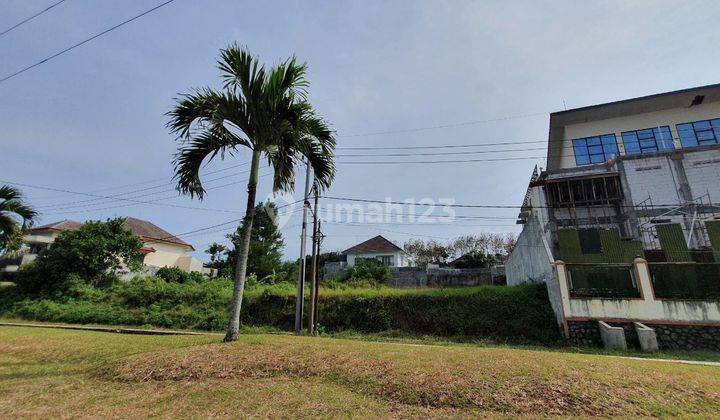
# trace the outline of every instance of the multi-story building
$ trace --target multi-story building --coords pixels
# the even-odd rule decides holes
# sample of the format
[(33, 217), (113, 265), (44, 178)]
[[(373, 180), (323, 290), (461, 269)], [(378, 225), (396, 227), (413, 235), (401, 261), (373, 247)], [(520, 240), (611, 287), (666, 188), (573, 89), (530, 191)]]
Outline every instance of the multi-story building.
[[(525, 226), (506, 266), (508, 284), (517, 284), (529, 281), (546, 282), (554, 308), (566, 334), (572, 338), (574, 331), (587, 331), (587, 323), (612, 319), (625, 322), (642, 321), (658, 326), (677, 325), (713, 332), (712, 346), (720, 347), (720, 207), (720, 85), (711, 85), (564, 111), (551, 114), (546, 169), (533, 172), (518, 221)], [(590, 327), (587, 340), (598, 335)], [(665, 337), (660, 334), (661, 346)]]

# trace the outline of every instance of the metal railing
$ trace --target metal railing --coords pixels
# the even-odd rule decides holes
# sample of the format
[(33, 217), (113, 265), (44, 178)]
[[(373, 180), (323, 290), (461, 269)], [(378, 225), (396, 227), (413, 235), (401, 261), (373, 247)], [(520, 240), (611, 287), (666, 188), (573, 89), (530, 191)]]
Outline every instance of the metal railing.
[(641, 296), (637, 283), (632, 265), (622, 264), (566, 264), (570, 297), (577, 298), (608, 298), (612, 299), (623, 298), (640, 298)]
[(650, 263), (649, 268), (655, 297), (659, 299), (692, 300), (720, 300), (720, 264), (714, 263), (676, 262), (674, 263)]

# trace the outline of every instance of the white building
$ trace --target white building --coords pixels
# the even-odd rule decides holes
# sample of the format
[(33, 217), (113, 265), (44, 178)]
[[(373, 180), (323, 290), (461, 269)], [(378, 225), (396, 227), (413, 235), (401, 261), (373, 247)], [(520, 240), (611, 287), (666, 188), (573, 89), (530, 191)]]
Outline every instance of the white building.
[(412, 265), (411, 261), (407, 253), (401, 248), (382, 236), (377, 236), (343, 251), (346, 258), (347, 267), (351, 267), (355, 265), (356, 261), (360, 259), (376, 259), (385, 265), (391, 267), (407, 267)]
[[(211, 274), (215, 271), (204, 267), (202, 262), (188, 254), (195, 250), (193, 246), (178, 238), (148, 221), (127, 217), (123, 225), (143, 242), (142, 254), (144, 254), (143, 265), (147, 267), (176, 267), (188, 272), (195, 271), (205, 274)], [(16, 263), (7, 265), (1, 270), (8, 272), (16, 271), (21, 266), (29, 263), (34, 260), (39, 252), (46, 248), (50, 247), (57, 237), (62, 231), (79, 229), (83, 224), (70, 220), (64, 220), (59, 222), (48, 224), (31, 229), (23, 238), (23, 242), (26, 246), (28, 251), (17, 258)]]
[[(567, 335), (572, 336), (574, 325), (606, 319), (640, 321), (657, 326), (680, 325), (703, 329), (719, 335), (716, 346), (720, 347), (720, 304), (708, 276), (716, 276), (720, 292), (720, 194), (720, 85), (711, 85), (564, 111), (551, 114), (546, 169), (532, 174), (518, 222), (525, 226), (505, 267), (509, 285), (532, 281), (546, 283), (555, 312)], [(613, 289), (620, 284), (628, 290)], [(666, 296), (672, 290), (675, 296)]]

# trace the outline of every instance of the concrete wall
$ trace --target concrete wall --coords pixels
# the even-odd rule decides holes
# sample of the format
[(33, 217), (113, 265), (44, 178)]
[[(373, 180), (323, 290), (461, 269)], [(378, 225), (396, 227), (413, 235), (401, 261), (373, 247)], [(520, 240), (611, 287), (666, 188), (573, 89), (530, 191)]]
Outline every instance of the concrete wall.
[(544, 234), (543, 229), (535, 218), (530, 218), (523, 228), (523, 230), (518, 237), (517, 242), (505, 265), (506, 276), (508, 285), (516, 285), (528, 282), (542, 283), (554, 277), (554, 260), (551, 251), (544, 238)]
[[(493, 284), (494, 278), (499, 276), (503, 276), (505, 272), (501, 269), (491, 268), (467, 269), (437, 268), (407, 267), (390, 267), (391, 277), (388, 283), (388, 287), (401, 288), (446, 287), (489, 285)], [(347, 267), (342, 263), (325, 263), (323, 279), (328, 280), (335, 278), (342, 278)]]
[[(720, 102), (708, 102), (697, 106), (671, 109), (641, 114), (568, 125), (564, 127), (563, 145), (559, 167), (550, 169), (571, 168), (576, 166), (572, 144), (572, 139), (615, 133), (620, 153), (624, 154), (621, 134), (622, 132), (668, 125), (674, 138), (679, 138), (676, 128), (677, 124), (716, 118), (720, 118)], [(677, 150), (682, 147), (677, 139), (674, 144)]]

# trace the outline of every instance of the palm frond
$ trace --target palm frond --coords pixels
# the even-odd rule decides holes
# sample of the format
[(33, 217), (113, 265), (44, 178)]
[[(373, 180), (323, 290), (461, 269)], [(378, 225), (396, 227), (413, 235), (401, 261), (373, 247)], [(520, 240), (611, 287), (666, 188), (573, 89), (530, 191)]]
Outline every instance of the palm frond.
[(222, 160), (227, 152), (232, 153), (237, 150), (238, 144), (247, 145), (247, 141), (232, 136), (225, 127), (217, 127), (206, 130), (187, 141), (178, 149), (173, 162), (175, 166), (175, 175), (173, 179), (177, 181), (177, 190), (192, 197), (196, 196), (201, 200), (205, 193), (200, 177), (200, 170), (204, 163), (209, 162), (219, 155)]

